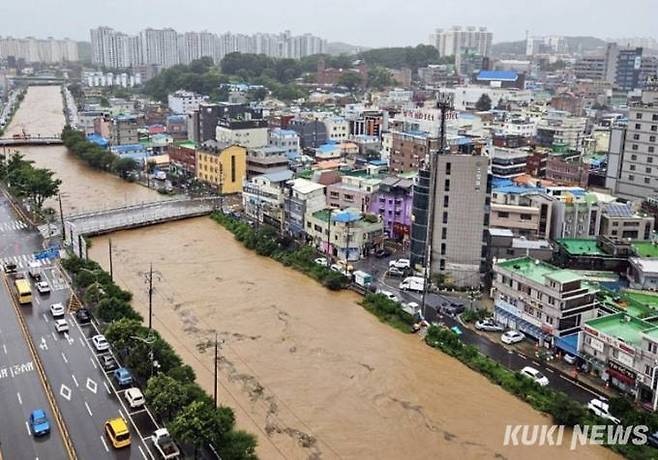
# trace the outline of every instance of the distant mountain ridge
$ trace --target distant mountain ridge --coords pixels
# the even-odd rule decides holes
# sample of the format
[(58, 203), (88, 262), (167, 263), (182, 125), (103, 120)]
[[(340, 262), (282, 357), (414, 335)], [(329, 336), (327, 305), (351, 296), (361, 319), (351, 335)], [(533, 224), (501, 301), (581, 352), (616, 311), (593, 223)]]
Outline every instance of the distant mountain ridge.
[(342, 42), (329, 42), (327, 45), (327, 54), (337, 56), (343, 54), (351, 55), (371, 49), (367, 47), (354, 45)]

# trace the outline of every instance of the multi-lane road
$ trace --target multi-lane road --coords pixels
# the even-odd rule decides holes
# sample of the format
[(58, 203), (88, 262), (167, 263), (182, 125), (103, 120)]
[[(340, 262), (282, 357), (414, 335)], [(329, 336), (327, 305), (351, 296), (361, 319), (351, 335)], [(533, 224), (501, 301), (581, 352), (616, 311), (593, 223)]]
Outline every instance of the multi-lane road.
[[(75, 458), (86, 459), (156, 459), (149, 437), (157, 426), (147, 409), (129, 410), (123, 396), (125, 390), (118, 387), (112, 379), (112, 372), (103, 370), (90, 338), (99, 333), (95, 323), (80, 325), (71, 311), (65, 315), (70, 327), (67, 333), (56, 333), (50, 307), (54, 302), (68, 306), (71, 292), (63, 273), (56, 263), (35, 260), (34, 254), (43, 249), (43, 242), (38, 232), (30, 229), (18, 216), (7, 199), (0, 195), (0, 261), (17, 263), (19, 273), (34, 269), (50, 284), (51, 294), (41, 295), (34, 288), (32, 305), (18, 306), (13, 291), (13, 276), (4, 274), (0, 289), (0, 408), (4, 414), (13, 414), (3, 419), (3, 428), (0, 432), (0, 451), (5, 459), (24, 458), (57, 459)], [(104, 421), (119, 416), (129, 421), (132, 439), (131, 447), (114, 450), (104, 434)], [(30, 412), (38, 407), (47, 411), (53, 429), (49, 436), (42, 438), (33, 437), (26, 422)], [(66, 447), (66, 439), (70, 439), (71, 453)], [(57, 411), (61, 416), (61, 423), (57, 425)]]

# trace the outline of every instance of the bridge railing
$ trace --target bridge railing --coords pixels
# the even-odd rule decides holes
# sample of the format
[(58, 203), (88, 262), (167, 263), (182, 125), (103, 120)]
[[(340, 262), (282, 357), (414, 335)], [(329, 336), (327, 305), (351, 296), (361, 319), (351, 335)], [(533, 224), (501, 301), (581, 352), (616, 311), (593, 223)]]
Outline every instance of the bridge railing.
[(177, 198), (151, 202), (143, 202), (121, 206), (123, 207), (106, 208), (98, 210), (84, 212), (67, 216), (66, 220), (73, 221), (98, 216), (108, 215), (141, 209), (146, 210), (150, 208), (183, 204), (185, 205), (208, 204), (214, 206), (218, 206), (221, 202), (221, 198), (217, 197), (206, 197), (204, 198)]

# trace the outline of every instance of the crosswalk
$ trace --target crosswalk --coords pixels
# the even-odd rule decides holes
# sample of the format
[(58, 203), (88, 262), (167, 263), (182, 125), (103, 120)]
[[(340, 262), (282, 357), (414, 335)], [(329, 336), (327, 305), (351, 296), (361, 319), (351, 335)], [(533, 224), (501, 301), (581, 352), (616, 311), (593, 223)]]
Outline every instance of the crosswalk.
[(17, 231), (19, 230), (28, 228), (27, 224), (21, 221), (17, 220), (13, 220), (13, 221), (4, 222), (0, 222), (0, 232), (4, 232)]
[(0, 259), (3, 266), (8, 263), (16, 263), (18, 270), (24, 269), (50, 266), (52, 262), (48, 259), (39, 260), (35, 259), (34, 254), (23, 254), (21, 255), (11, 256), (7, 256)]

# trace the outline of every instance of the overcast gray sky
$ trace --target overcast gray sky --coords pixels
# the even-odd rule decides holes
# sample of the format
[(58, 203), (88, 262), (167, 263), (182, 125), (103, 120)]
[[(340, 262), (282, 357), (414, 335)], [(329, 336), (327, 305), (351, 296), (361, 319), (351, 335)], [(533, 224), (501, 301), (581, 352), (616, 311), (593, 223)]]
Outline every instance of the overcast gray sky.
[(523, 39), (526, 29), (533, 35), (555, 34), (568, 35), (589, 35), (601, 37), (658, 36), (658, 0), (357, 0), (0, 0), (0, 35), (70, 38), (89, 41), (89, 29), (104, 24), (132, 34), (146, 27), (172, 27), (179, 31), (206, 30), (213, 32), (278, 32), (289, 28), (294, 34), (310, 32), (333, 41), (340, 41), (367, 46), (412, 45), (427, 41), (428, 34), (435, 28), (456, 25), (486, 25), (494, 34), (494, 42)]

